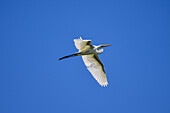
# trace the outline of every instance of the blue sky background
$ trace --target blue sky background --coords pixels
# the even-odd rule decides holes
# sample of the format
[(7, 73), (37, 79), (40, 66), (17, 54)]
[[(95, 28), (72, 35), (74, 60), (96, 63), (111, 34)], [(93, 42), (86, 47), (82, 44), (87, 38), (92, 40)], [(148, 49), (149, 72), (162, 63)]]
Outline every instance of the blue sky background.
[[(170, 113), (170, 24), (170, 0), (112, 0), (108, 1), (92, 0), (47, 0), (1, 0), (0, 3), (0, 113)], [(107, 87), (101, 87), (90, 74), (82, 61), (81, 57), (70, 58), (59, 62), (57, 58), (73, 53), (77, 51), (73, 42), (73, 38), (79, 38), (80, 35), (85, 39), (91, 39), (93, 45), (104, 44), (112, 44), (112, 46), (104, 49), (104, 53), (99, 56), (105, 67), (109, 83)]]

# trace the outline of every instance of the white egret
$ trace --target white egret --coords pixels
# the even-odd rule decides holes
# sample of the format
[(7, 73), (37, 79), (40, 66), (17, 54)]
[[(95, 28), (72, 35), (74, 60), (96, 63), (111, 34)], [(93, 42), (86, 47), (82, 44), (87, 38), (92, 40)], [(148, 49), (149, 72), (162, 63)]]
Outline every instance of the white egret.
[(103, 64), (102, 63), (98, 57), (98, 54), (101, 54), (103, 51), (102, 47), (112, 46), (110, 45), (102, 45), (96, 46), (91, 44), (91, 40), (84, 40), (80, 37), (79, 39), (74, 39), (75, 44), (76, 48), (80, 51), (78, 52), (77, 53), (66, 56), (63, 57), (58, 60), (60, 60), (74, 56), (82, 56), (82, 58), (87, 68), (91, 73), (93, 76), (101, 86), (107, 86), (107, 84), (108, 84), (106, 75)]

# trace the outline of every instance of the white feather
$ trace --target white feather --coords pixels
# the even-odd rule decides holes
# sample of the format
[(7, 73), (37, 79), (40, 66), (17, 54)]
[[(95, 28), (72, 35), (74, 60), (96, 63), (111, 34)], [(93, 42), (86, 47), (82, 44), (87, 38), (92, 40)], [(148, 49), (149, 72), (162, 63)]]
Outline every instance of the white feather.
[(91, 73), (93, 76), (101, 86), (107, 86), (108, 82), (107, 81), (106, 75), (102, 66), (94, 57), (94, 54), (90, 55), (83, 55), (82, 58), (84, 62), (87, 67), (87, 68)]
[[(80, 51), (84, 50), (87, 45), (88, 47), (87, 43), (92, 41), (90, 40), (83, 40), (80, 36), (80, 39), (74, 39), (75, 45), (78, 50), (79, 48), (79, 52)], [(87, 47), (86, 49), (88, 49)]]

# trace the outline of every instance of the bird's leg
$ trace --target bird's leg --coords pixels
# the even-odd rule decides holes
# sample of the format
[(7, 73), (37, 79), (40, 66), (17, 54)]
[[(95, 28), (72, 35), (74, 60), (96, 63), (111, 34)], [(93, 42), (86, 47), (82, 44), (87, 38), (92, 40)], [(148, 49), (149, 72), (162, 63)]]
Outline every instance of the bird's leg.
[(77, 53), (65, 56), (61, 58), (58, 59), (60, 60), (71, 57), (76, 56), (82, 55), (80, 51), (79, 53)]

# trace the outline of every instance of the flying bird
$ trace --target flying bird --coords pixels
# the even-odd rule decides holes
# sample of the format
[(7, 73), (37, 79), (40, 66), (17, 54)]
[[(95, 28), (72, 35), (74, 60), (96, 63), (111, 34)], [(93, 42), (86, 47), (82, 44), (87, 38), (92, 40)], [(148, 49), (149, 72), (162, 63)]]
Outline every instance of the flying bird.
[(110, 45), (102, 45), (96, 46), (91, 44), (91, 40), (84, 40), (80, 37), (79, 39), (74, 39), (74, 41), (76, 48), (80, 51), (78, 52), (77, 53), (66, 56), (63, 57), (58, 60), (60, 60), (71, 57), (76, 56), (82, 56), (82, 58), (87, 68), (90, 72), (100, 85), (105, 87), (106, 85), (107, 87), (108, 83), (104, 67), (98, 56), (99, 53), (100, 55), (103, 51), (102, 47), (112, 46)]

